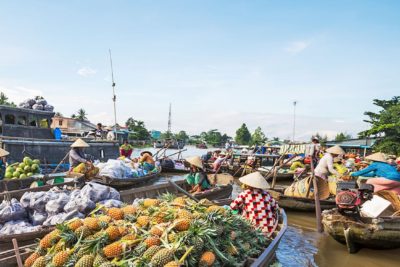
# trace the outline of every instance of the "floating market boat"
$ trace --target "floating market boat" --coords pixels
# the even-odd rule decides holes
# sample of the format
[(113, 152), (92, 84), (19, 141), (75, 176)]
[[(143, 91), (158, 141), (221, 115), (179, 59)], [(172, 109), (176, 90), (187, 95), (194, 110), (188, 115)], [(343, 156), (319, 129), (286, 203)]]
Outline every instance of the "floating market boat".
[(6, 197), (19, 199), (25, 192), (47, 191), (55, 185), (60, 187), (67, 186), (76, 187), (74, 188), (80, 187), (84, 185), (84, 175), (79, 173), (74, 173), (65, 172), (61, 173), (57, 173), (45, 175), (36, 175), (26, 178), (22, 179), (0, 180), (0, 202)]
[(391, 249), (400, 248), (400, 216), (391, 217), (369, 218), (362, 217), (358, 218), (341, 215), (336, 208), (322, 212), (322, 221), (325, 231), (336, 240), (341, 243), (346, 245), (349, 253), (354, 253), (363, 247), (374, 249)]
[[(180, 193), (179, 190), (169, 183), (165, 183), (157, 184), (144, 187), (134, 188), (126, 190), (121, 190), (120, 193), (122, 201), (129, 203), (133, 202), (137, 198), (154, 198), (159, 196), (165, 193), (171, 193), (176, 194)], [(233, 188), (231, 184), (227, 184), (225, 185), (219, 185), (209, 190), (198, 193), (193, 194), (194, 197), (198, 199), (204, 199), (213, 200), (229, 198), (231, 196)], [(188, 185), (185, 180), (174, 181), (175, 183), (186, 191), (190, 190)]]
[[(285, 196), (284, 193), (285, 187), (281, 187), (277, 188), (268, 190), (272, 197), (277, 200), (280, 207), (290, 210), (301, 211), (315, 211), (315, 203), (314, 198), (295, 197), (291, 196)], [(326, 200), (320, 200), (321, 209), (323, 210), (335, 208), (336, 206), (335, 200), (328, 199)]]
[(159, 169), (158, 171), (154, 173), (150, 173), (144, 176), (137, 177), (131, 178), (116, 178), (104, 176), (97, 176), (93, 178), (91, 178), (92, 181), (105, 185), (113, 187), (117, 189), (128, 188), (136, 186), (145, 184), (159, 177), (160, 171)]

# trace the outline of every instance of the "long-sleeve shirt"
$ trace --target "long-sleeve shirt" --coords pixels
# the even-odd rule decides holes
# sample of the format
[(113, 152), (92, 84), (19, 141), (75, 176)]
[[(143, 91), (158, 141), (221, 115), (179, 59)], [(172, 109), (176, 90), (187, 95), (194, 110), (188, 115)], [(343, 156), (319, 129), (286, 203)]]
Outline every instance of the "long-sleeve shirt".
[(316, 168), (315, 169), (315, 175), (320, 177), (322, 178), (326, 178), (326, 176), (330, 173), (336, 175), (340, 174), (334, 169), (333, 162), (333, 158), (331, 154), (330, 153), (326, 153), (320, 160)]
[(259, 189), (247, 189), (238, 195), (238, 196), (230, 205), (231, 209), (235, 210), (242, 209), (242, 216), (246, 218), (252, 222), (255, 226), (260, 228), (263, 232), (268, 233), (273, 232), (276, 219), (276, 212), (278, 208), (277, 202), (271, 197), (269, 193), (263, 190)]
[(75, 149), (71, 149), (69, 153), (69, 160), (70, 166), (71, 168), (75, 167), (81, 163), (86, 163), (87, 161), (83, 152)]
[(400, 174), (395, 167), (387, 163), (381, 162), (374, 162), (367, 167), (357, 172), (352, 173), (351, 176), (355, 176), (374, 177), (381, 177), (400, 182)]

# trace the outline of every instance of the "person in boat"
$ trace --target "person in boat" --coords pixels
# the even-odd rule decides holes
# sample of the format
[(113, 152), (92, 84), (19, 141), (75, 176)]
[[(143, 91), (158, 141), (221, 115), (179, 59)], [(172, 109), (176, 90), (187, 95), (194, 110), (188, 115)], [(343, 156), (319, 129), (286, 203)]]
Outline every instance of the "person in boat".
[(133, 151), (133, 146), (130, 144), (129, 143), (127, 139), (125, 139), (123, 144), (120, 147), (120, 156), (128, 158), (128, 159), (132, 157), (131, 156)]
[(202, 155), (201, 160), (205, 163), (207, 163), (212, 157), (212, 152), (210, 151), (209, 150), (206, 154)]
[(153, 154), (151, 152), (147, 151), (142, 151), (140, 155), (139, 162), (143, 166), (144, 170), (148, 171), (152, 171), (155, 167), (155, 162), (153, 158)]
[(347, 168), (343, 163), (344, 160), (338, 157), (336, 157), (335, 159), (334, 157), (334, 162), (333, 166), (336, 171), (341, 175), (344, 175), (347, 171), (348, 173), (348, 169)]
[(4, 179), (6, 170), (7, 161), (7, 157), (9, 154), (9, 152), (1, 148), (0, 149), (0, 180)]
[(105, 130), (107, 131), (106, 138), (109, 141), (111, 141), (115, 140), (115, 136), (114, 131), (111, 127), (106, 127)]
[(299, 156), (297, 156), (293, 158), (292, 163), (290, 166), (290, 170), (292, 171), (296, 171), (299, 168), (305, 168), (305, 165), (303, 163), (303, 157)]
[(190, 164), (190, 173), (186, 175), (186, 181), (191, 187), (191, 192), (201, 192), (210, 188), (211, 188), (211, 184), (204, 170), (203, 164), (201, 158), (197, 156), (193, 157), (191, 157), (184, 160)]
[(309, 147), (309, 149), (307, 155), (309, 157), (314, 160), (313, 161), (314, 167), (317, 166), (318, 163), (320, 159), (321, 150), (321, 146), (319, 142), (319, 138), (317, 136), (313, 136), (311, 139), (311, 143), (312, 142)]
[(220, 152), (218, 158), (214, 161), (212, 165), (213, 167), (213, 171), (216, 172), (218, 171), (223, 163), (226, 159), (226, 155), (225, 152)]
[(341, 176), (339, 172), (334, 168), (333, 164), (334, 158), (338, 157), (340, 155), (344, 155), (345, 153), (343, 149), (340, 146), (336, 145), (332, 147), (331, 147), (326, 150), (326, 152), (323, 157), (319, 160), (318, 164), (315, 169), (315, 176), (319, 177), (326, 180), (329, 174), (329, 173), (338, 177), (340, 177)]
[(71, 149), (69, 153), (69, 158), (70, 168), (71, 170), (75, 167), (79, 165), (81, 163), (90, 163), (90, 161), (87, 156), (84, 152), (84, 148), (90, 147), (89, 146), (86, 142), (79, 138), (71, 145)]
[(351, 174), (352, 177), (360, 176), (369, 178), (366, 183), (374, 186), (374, 192), (384, 190), (388, 190), (400, 194), (400, 174), (395, 167), (386, 162), (385, 154), (378, 152), (364, 158), (373, 162), (367, 167)]
[(100, 123), (98, 123), (96, 127), (95, 134), (95, 139), (103, 139), (104, 132), (102, 128), (102, 124)]
[(232, 210), (238, 210), (242, 212), (242, 216), (249, 220), (257, 227), (267, 234), (273, 232), (274, 230), (277, 219), (277, 213), (279, 206), (273, 197), (265, 190), (270, 188), (269, 184), (263, 176), (258, 172), (254, 172), (240, 178), (239, 180), (242, 184), (244, 188), (244, 191), (240, 193), (236, 199), (229, 205)]

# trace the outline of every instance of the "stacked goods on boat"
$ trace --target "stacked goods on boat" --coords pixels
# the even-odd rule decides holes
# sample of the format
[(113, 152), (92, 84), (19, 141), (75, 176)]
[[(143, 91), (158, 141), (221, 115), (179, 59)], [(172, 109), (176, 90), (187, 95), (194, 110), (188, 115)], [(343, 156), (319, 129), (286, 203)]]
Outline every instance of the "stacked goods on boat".
[(75, 173), (85, 174), (84, 175), (87, 180), (88, 179), (92, 177), (95, 177), (99, 172), (99, 168), (94, 166), (92, 163), (80, 163), (78, 166), (74, 167), (72, 171)]
[(254, 229), (251, 224), (240, 216), (232, 214), (222, 207), (203, 202), (197, 203), (187, 198), (167, 194), (158, 199), (146, 199), (137, 201), (132, 205), (125, 205), (120, 208), (102, 208), (95, 213), (83, 219), (76, 219), (58, 225), (57, 229), (41, 239), (35, 252), (30, 255), (25, 262), (25, 266), (102, 266), (150, 266), (157, 267), (170, 266), (235, 266), (246, 261), (250, 257), (258, 257), (271, 241), (258, 230)]
[(115, 189), (94, 183), (89, 183), (81, 189), (73, 189), (53, 187), (49, 191), (29, 192), (25, 192), (23, 196), (18, 200), (14, 198), (10, 200), (4, 200), (0, 205), (0, 236), (5, 237), (8, 235), (19, 234), (29, 232), (37, 231), (46, 227), (52, 226), (74, 218), (83, 218), (96, 208), (96, 202), (106, 206), (113, 206), (118, 207), (123, 203), (119, 201), (121, 196)]
[(54, 108), (54, 106), (50, 105), (44, 98), (40, 96), (36, 96), (36, 97), (32, 99), (28, 99), (24, 101), (19, 104), (19, 107), (22, 108), (37, 110), (41, 110), (51, 112), (53, 112)]
[(146, 175), (150, 173), (155, 173), (159, 170), (156, 168), (149, 172), (147, 170), (143, 169), (141, 165), (130, 160), (125, 158), (115, 160), (111, 159), (104, 163), (99, 163), (95, 165), (99, 170), (99, 176), (102, 176), (116, 178), (132, 178), (141, 177)]
[(28, 157), (24, 157), (23, 162), (17, 162), (12, 164), (6, 168), (4, 179), (22, 179), (33, 176), (35, 174), (39, 173), (40, 171), (39, 164), (40, 166), (40, 161), (37, 159), (32, 160), (32, 159)]

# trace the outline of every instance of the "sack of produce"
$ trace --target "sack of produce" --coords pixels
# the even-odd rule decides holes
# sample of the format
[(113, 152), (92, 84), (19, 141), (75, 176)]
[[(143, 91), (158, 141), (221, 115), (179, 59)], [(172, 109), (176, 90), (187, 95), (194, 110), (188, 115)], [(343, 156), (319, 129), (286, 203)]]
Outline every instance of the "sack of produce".
[(96, 203), (107, 199), (113, 199), (120, 200), (120, 194), (113, 188), (103, 185), (92, 182), (88, 182), (81, 190), (80, 197), (85, 197), (91, 200)]
[(17, 199), (14, 198), (10, 200), (12, 201), (4, 200), (3, 201), (0, 207), (0, 223), (3, 223), (14, 220), (21, 220), (27, 217), (27, 213), (25, 209)]
[(67, 213), (67, 212), (60, 213), (56, 215), (50, 216), (47, 219), (43, 224), (45, 226), (50, 226), (60, 224), (64, 222), (73, 218), (84, 218), (85, 216), (79, 212), (75, 210), (73, 211)]
[(44, 108), (44, 106), (39, 104), (36, 104), (32, 106), (32, 109), (35, 110), (43, 110)]
[(48, 216), (54, 215), (62, 211), (63, 211), (65, 205), (69, 202), (70, 198), (66, 193), (62, 192), (60, 192), (57, 198), (49, 201), (46, 205), (46, 212), (50, 215)]
[(10, 221), (4, 224), (4, 225), (0, 230), (0, 235), (6, 235), (19, 234), (23, 233), (32, 232), (40, 229), (42, 227), (40, 226), (33, 226), (28, 222), (20, 220), (18, 221)]
[(42, 225), (47, 218), (48, 218), (48, 214), (45, 212), (32, 211), (34, 212), (29, 216), (30, 220), (34, 226), (41, 225)]
[(110, 200), (104, 200), (98, 203), (102, 205), (103, 205), (107, 208), (115, 207), (120, 208), (122, 205), (124, 203), (118, 200), (112, 199), (108, 199)]
[(82, 213), (86, 214), (92, 211), (96, 207), (96, 203), (84, 196), (79, 196), (75, 198), (70, 198), (70, 201), (65, 205), (64, 210), (67, 212), (78, 211)]
[(44, 106), (44, 110), (46, 111), (53, 112), (54, 108), (54, 106), (47, 104)]
[(41, 99), (36, 100), (36, 104), (38, 104), (44, 106), (48, 104), (46, 100), (43, 98)]

